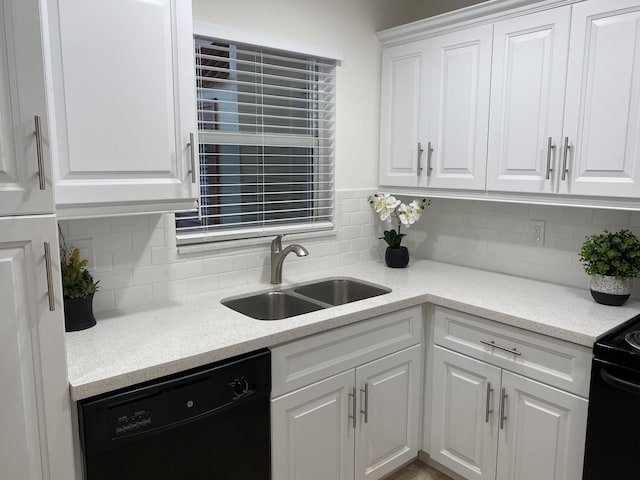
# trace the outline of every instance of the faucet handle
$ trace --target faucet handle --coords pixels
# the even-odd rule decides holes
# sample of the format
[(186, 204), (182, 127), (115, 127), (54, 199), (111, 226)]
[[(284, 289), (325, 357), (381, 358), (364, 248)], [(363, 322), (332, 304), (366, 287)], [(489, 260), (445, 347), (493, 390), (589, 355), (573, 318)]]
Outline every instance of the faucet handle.
[(280, 252), (282, 249), (282, 240), (283, 234), (279, 234), (272, 240), (271, 245), (271, 251), (274, 252)]

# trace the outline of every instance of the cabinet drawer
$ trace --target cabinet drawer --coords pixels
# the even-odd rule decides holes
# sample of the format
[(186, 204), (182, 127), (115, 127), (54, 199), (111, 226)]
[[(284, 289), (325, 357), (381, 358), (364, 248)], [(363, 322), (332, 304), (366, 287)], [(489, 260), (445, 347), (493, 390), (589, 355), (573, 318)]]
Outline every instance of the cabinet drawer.
[(422, 307), (413, 307), (308, 337), (272, 348), (272, 398), (328, 377), (399, 350), (421, 342), (422, 334)]
[(435, 307), (434, 312), (435, 329), (434, 334), (435, 343), (442, 346), (528, 377), (582, 396), (587, 397), (588, 393), (592, 351), (585, 347), (488, 320), (441, 307)]

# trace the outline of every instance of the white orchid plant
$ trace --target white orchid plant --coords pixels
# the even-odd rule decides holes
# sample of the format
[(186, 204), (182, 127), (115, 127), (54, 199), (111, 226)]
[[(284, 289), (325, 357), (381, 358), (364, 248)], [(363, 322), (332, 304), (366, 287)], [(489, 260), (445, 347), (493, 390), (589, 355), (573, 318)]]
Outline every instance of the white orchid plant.
[(390, 248), (400, 248), (402, 239), (406, 234), (401, 233), (401, 228), (403, 224), (408, 228), (419, 220), (426, 206), (430, 205), (430, 202), (425, 199), (415, 199), (407, 204), (404, 203), (389, 194), (383, 193), (377, 193), (368, 197), (369, 202), (382, 221), (396, 226), (384, 232), (383, 238)]

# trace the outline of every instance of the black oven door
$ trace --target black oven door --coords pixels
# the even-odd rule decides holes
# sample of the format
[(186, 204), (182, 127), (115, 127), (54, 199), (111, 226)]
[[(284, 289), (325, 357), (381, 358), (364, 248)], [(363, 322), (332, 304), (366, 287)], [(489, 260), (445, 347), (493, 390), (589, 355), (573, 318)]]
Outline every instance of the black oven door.
[(640, 478), (640, 396), (640, 372), (609, 363), (595, 358), (592, 367), (583, 480), (622, 479)]

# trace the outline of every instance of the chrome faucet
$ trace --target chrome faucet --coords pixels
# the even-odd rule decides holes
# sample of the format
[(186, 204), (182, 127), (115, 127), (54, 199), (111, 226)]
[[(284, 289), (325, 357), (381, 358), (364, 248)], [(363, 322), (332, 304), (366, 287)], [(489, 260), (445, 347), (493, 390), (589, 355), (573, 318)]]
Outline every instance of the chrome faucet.
[(282, 283), (282, 272), (284, 259), (289, 253), (294, 252), (299, 257), (303, 257), (309, 254), (305, 248), (297, 244), (292, 244), (282, 249), (282, 239), (283, 235), (278, 235), (271, 243), (271, 284), (278, 284)]

